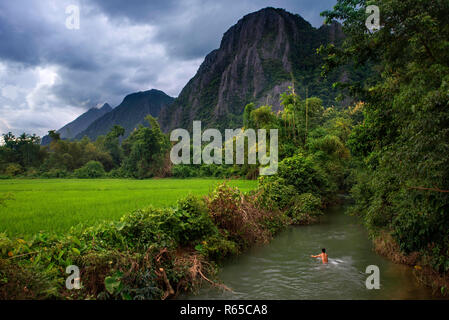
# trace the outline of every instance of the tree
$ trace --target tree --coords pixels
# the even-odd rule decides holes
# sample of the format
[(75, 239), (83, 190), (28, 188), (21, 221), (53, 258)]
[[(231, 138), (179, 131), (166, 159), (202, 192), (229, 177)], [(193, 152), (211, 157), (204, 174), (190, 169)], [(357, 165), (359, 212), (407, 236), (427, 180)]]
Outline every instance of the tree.
[(133, 131), (129, 137), (123, 142), (123, 148), (125, 156), (125, 159), (122, 166), (124, 172), (129, 176), (137, 178), (146, 178), (164, 174), (164, 169), (166, 158), (170, 145), (168, 137), (163, 134), (156, 120), (152, 117), (148, 115), (145, 119), (150, 124), (151, 128), (140, 125), (137, 129)]
[[(4, 145), (0, 147), (0, 166), (4, 168), (8, 163), (12, 164), (13, 163), (17, 165), (9, 168), (20, 166), (18, 167), (39, 167), (46, 156), (46, 152), (40, 146), (40, 138), (35, 135), (31, 135), (24, 133), (17, 137), (16, 137), (10, 132), (4, 135), (3, 134)], [(13, 170), (11, 171), (17, 172), (17, 170)]]
[(251, 110), (250, 119), (250, 123), (252, 123), (256, 129), (268, 129), (277, 127), (277, 119), (275, 115), (274, 115), (272, 111), (272, 107), (268, 105), (264, 105), (252, 111)]
[(314, 129), (318, 124), (322, 116), (324, 110), (321, 99), (314, 97), (309, 98), (302, 101), (290, 86), (289, 90), (281, 95), (281, 105), (283, 105), (284, 109), (281, 117), (284, 123), (283, 127), (289, 138), (293, 138), (294, 140), (299, 142), (304, 146), (308, 132)]
[(378, 67), (380, 77), (374, 76), (365, 83), (351, 83), (344, 85), (364, 101), (364, 122), (356, 127), (348, 141), (354, 155), (360, 157), (361, 163), (358, 182), (352, 190), (357, 205), (354, 211), (360, 213), (369, 229), (374, 232), (380, 229), (390, 231), (402, 250), (407, 253), (417, 251), (424, 255), (430, 265), (440, 272), (449, 271), (449, 228), (449, 199), (446, 193), (449, 189), (449, 158), (446, 156), (449, 152), (449, 25), (446, 20), (449, 15), (449, 2), (445, 0), (381, 0), (374, 3), (380, 7), (381, 29), (372, 33), (363, 26), (367, 15), (364, 8), (370, 1), (340, 0), (333, 10), (325, 12), (326, 20), (339, 19), (343, 21), (343, 30), (347, 37), (342, 47), (329, 46), (320, 50), (325, 56), (324, 73), (337, 67), (352, 62), (361, 66), (373, 63)]
[(255, 108), (254, 103), (250, 103), (245, 106), (243, 116), (243, 123), (245, 128), (251, 128), (255, 125), (252, 122), (251, 117), (251, 113)]
[(50, 130), (49, 132), (48, 130), (48, 134), (52, 141), (57, 141), (61, 140), (60, 133), (59, 133), (54, 130)]
[(124, 128), (118, 125), (114, 125), (113, 127), (103, 140), (103, 141), (99, 143), (102, 138), (96, 140), (101, 146), (101, 148), (111, 156), (113, 161), (114, 167), (120, 167), (124, 156), (122, 148), (120, 144), (120, 137), (124, 136), (125, 132)]

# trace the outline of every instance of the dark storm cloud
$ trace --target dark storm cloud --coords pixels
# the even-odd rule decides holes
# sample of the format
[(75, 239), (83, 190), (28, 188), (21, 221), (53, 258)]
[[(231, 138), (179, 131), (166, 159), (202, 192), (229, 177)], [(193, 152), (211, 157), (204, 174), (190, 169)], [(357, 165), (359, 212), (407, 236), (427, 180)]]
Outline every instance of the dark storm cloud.
[(128, 1), (118, 0), (110, 0), (106, 1), (102, 0), (92, 0), (91, 2), (97, 6), (103, 12), (109, 16), (115, 18), (127, 18), (131, 21), (138, 23), (149, 24), (158, 23), (174, 13), (179, 11), (181, 4), (186, 1), (172, 0), (132, 0)]
[(4, 1), (0, 3), (0, 39), (2, 43), (0, 47), (0, 58), (6, 60), (28, 64), (39, 64), (41, 60), (39, 45), (39, 39), (42, 39), (44, 35), (49, 33), (50, 31), (46, 25), (40, 23), (39, 17), (32, 14), (34, 10), (25, 4), (23, 9), (12, 2)]
[(243, 16), (247, 14), (269, 6), (286, 9), (291, 12), (299, 14), (317, 28), (324, 22), (319, 12), (332, 8), (337, 0), (274, 0), (228, 0), (224, 1), (210, 0), (147, 1), (143, 0), (126, 1), (114, 0), (110, 1), (92, 0), (97, 7), (114, 19), (125, 19), (133, 23), (142, 24), (155, 23), (158, 27), (157, 39), (165, 44), (171, 55), (187, 59), (203, 57), (212, 50), (218, 47), (223, 33)]
[[(88, 108), (107, 101), (115, 107), (128, 93), (157, 88), (175, 97), (194, 74), (205, 55), (219, 46), (223, 33), (245, 15), (268, 6), (284, 8), (293, 13), (297, 13), (317, 27), (322, 23), (320, 12), (333, 6), (336, 0), (313, 1), (309, 0), (233, 0), (223, 1), (190, 0), (178, 1), (132, 0), (128, 1), (116, 0), (17, 0), (19, 1), (0, 1), (0, 93), (0, 133), (11, 130), (16, 133), (23, 131), (44, 134), (47, 130), (59, 128)], [(64, 24), (67, 17), (65, 10), (68, 5), (77, 5), (81, 8), (80, 30), (68, 30)]]

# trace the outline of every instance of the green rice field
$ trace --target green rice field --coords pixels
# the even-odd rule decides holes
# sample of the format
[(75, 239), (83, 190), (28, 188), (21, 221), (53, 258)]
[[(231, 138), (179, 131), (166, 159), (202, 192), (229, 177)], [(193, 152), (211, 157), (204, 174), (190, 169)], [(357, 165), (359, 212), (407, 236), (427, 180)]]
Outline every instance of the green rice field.
[[(62, 233), (79, 224), (90, 226), (104, 220), (117, 220), (126, 213), (152, 205), (156, 207), (172, 206), (180, 198), (189, 194), (198, 195), (207, 195), (221, 179), (162, 179), (140, 180), (114, 179), (88, 179), (84, 180), (72, 179), (45, 179), (19, 180), (0, 180), (0, 195), (10, 194), (13, 199), (7, 201), (0, 208), (0, 232), (5, 232), (10, 237), (26, 237), (42, 231)], [(231, 180), (228, 185), (239, 187), (243, 191), (248, 191), (257, 187), (257, 181), (243, 180)]]

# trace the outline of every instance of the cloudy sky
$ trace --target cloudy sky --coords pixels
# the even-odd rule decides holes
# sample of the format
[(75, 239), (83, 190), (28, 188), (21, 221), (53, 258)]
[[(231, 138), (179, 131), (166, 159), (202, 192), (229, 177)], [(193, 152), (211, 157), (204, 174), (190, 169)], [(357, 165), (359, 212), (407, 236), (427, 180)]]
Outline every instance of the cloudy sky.
[[(88, 109), (107, 102), (115, 108), (128, 93), (156, 88), (172, 96), (177, 96), (185, 84), (196, 72), (204, 57), (212, 50), (218, 47), (223, 33), (244, 15), (268, 6), (284, 8), (293, 13), (298, 13), (315, 27), (319, 27), (324, 19), (318, 14), (323, 10), (332, 8), (337, 0), (163, 0), (17, 0), (11, 1), (1, 0), (0, 8), (0, 133), (12, 132), (17, 135), (23, 132), (44, 135), (48, 130), (57, 129), (74, 119)], [(70, 6), (77, 6), (80, 12), (78, 29)]]

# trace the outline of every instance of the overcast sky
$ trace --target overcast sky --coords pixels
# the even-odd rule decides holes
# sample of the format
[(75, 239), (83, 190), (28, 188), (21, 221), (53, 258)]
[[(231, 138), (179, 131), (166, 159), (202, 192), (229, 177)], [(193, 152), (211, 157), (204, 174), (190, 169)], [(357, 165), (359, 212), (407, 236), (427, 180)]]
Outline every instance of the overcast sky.
[[(212, 50), (218, 48), (223, 33), (243, 16), (268, 6), (284, 8), (293, 13), (297, 13), (317, 28), (324, 20), (319, 14), (323, 10), (332, 8), (336, 0), (187, 0), (66, 0), (1, 0), (0, 8), (0, 133), (12, 132), (17, 135), (23, 132), (45, 135), (48, 130), (60, 128), (90, 108), (107, 102), (115, 108), (128, 93), (156, 88), (176, 97), (189, 79), (193, 77), (204, 58)], [(80, 29), (67, 29), (67, 19), (73, 16), (65, 10), (72, 4), (80, 8)]]

